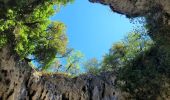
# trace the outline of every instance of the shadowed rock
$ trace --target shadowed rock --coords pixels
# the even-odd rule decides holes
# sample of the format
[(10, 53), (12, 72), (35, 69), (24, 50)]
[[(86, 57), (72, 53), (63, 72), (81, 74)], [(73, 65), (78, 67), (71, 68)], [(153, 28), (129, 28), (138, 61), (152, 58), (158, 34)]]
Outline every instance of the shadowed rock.
[[(4, 47), (0, 52), (0, 100), (121, 100), (124, 98), (120, 94), (118, 90), (116, 90), (114, 86), (115, 76), (113, 72), (104, 72), (97, 76), (91, 75), (85, 75), (79, 76), (75, 78), (69, 78), (63, 75), (57, 74), (52, 75), (38, 74), (33, 74), (34, 70), (30, 67), (26, 61), (19, 61), (16, 56), (11, 54), (9, 47)], [(110, 6), (113, 11), (114, 12), (125, 15), (128, 17), (146, 17), (147, 24), (151, 26), (149, 34), (154, 41), (158, 44), (159, 49), (165, 48), (169, 48), (170, 32), (170, 1), (168, 0), (88, 0), (94, 3), (95, 2)], [(38, 1), (34, 0), (32, 1)], [(10, 1), (12, 0), (7, 0)]]

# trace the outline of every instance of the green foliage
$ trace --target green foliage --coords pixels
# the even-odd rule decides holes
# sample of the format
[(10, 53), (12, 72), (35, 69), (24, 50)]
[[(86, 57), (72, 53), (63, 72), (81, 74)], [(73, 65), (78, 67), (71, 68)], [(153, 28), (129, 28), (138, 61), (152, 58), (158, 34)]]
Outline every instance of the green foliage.
[(0, 49), (3, 48), (4, 44), (5, 46), (7, 42), (7, 39), (5, 35), (0, 35)]
[(122, 89), (124, 91), (128, 93), (129, 93), (130, 97), (138, 100), (156, 100), (157, 98), (161, 98), (161, 100), (165, 100), (166, 96), (169, 95), (169, 89), (168, 91), (169, 85), (169, 81), (170, 83), (168, 72), (169, 74), (169, 65), (166, 63), (170, 61), (170, 60), (166, 61), (165, 59), (170, 59), (170, 57), (166, 57), (164, 53), (163, 55), (164, 50), (161, 51), (161, 52), (156, 48), (158, 47), (154, 46), (148, 50), (143, 54), (141, 54), (132, 61), (127, 63), (125, 67), (120, 68), (117, 75), (117, 80), (116, 82), (118, 87)]
[(100, 73), (100, 71), (101, 63), (95, 58), (91, 58), (93, 59), (90, 59), (85, 62), (84, 63), (83, 65), (86, 73), (90, 73), (96, 75)]
[(6, 45), (10, 45), (12, 47), (10, 51), (15, 51), (16, 54), (18, 54), (21, 60), (25, 58), (30, 54), (34, 56), (36, 61), (38, 61), (43, 69), (47, 69), (54, 60), (56, 55), (61, 55), (65, 53), (67, 44), (67, 38), (65, 32), (65, 26), (63, 23), (59, 22), (54, 22), (50, 21), (49, 17), (55, 14), (55, 6), (59, 7), (61, 5), (65, 5), (69, 2), (71, 2), (74, 0), (51, 0), (53, 1), (45, 0), (1, 0), (1, 2), (5, 4), (0, 9), (1, 12), (0, 17), (0, 48), (1, 48)]
[(64, 24), (57, 22), (53, 22), (48, 28), (47, 33), (48, 31), (48, 34), (44, 34), (44, 36), (41, 36), (45, 38), (41, 38), (41, 39), (38, 44), (36, 49), (35, 50), (32, 54), (34, 55), (38, 62), (40, 62), (41, 66), (44, 66), (43, 70), (47, 69), (51, 64), (56, 57), (56, 55), (60, 54), (64, 54), (66, 52), (67, 40), (66, 34), (64, 32), (65, 28)]
[(169, 87), (170, 85), (170, 79), (169, 81), (170, 73), (170, 52), (170, 48), (169, 44), (165, 43), (160, 43), (164, 45), (158, 45), (154, 43), (153, 42), (147, 35), (145, 31), (141, 31), (135, 30), (135, 31), (131, 33), (121, 42), (114, 44), (110, 50), (109, 54), (107, 54), (104, 58), (103, 64), (102, 66), (102, 70), (110, 71), (115, 71), (116, 73), (116, 78), (117, 76), (115, 83), (118, 88), (122, 90), (122, 92), (126, 92), (127, 99), (134, 100), (157, 100), (158, 98), (161, 100), (165, 100), (170, 93)]
[(66, 63), (67, 61), (65, 68), (67, 69), (65, 71), (70, 74), (72, 75), (76, 75), (80, 74), (80, 66), (81, 62), (80, 62), (83, 57), (83, 54), (79, 51), (76, 51), (72, 52), (66, 59)]
[(72, 76), (76, 76), (80, 74), (81, 72), (81, 63), (83, 56), (83, 54), (79, 51), (71, 49), (72, 50), (67, 50), (68, 53), (67, 54), (63, 56), (57, 57), (50, 62), (49, 67), (48, 66), (45, 70), (44, 68), (43, 71), (52, 72), (61, 72), (66, 73)]
[(153, 43), (151, 39), (149, 38), (145, 32), (142, 32), (138, 30), (136, 30), (132, 32), (126, 36), (122, 42), (117, 42), (119, 43), (113, 44), (113, 45), (109, 52), (109, 54), (106, 54), (104, 57), (102, 68), (102, 70), (105, 70), (110, 71), (114, 69), (114, 70), (118, 70), (120, 68), (124, 66), (129, 62), (134, 59), (139, 55), (142, 54), (151, 47)]

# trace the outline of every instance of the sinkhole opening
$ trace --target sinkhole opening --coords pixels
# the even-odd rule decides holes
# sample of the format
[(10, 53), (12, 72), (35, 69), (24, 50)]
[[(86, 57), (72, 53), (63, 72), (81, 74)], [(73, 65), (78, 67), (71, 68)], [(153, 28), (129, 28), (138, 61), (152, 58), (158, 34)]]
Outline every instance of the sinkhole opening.
[[(89, 73), (94, 74), (98, 74), (104, 71), (111, 71), (119, 67), (119, 68), (125, 65), (126, 62), (131, 60), (141, 53), (149, 49), (153, 42), (147, 34), (147, 30), (145, 26), (144, 27), (145, 22), (144, 18), (129, 19), (122, 15), (114, 13), (111, 10), (108, 6), (97, 4), (93, 4), (86, 0), (75, 0), (74, 3), (69, 4), (61, 7), (59, 12), (51, 17), (50, 18), (51, 21), (58, 21), (64, 23), (66, 26), (66, 34), (69, 40), (67, 47), (67, 52), (63, 55), (59, 55), (61, 56), (56, 55), (56, 59), (53, 61), (48, 69), (44, 69), (48, 72), (66, 73), (72, 76), (76, 76), (82, 74), (87, 74)], [(37, 61), (33, 61), (33, 65), (41, 70), (40, 65)]]

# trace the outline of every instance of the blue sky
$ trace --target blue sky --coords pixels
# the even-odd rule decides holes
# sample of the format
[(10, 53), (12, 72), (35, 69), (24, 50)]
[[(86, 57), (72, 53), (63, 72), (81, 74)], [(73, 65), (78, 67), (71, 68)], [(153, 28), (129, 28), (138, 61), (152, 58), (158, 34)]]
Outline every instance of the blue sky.
[(60, 21), (66, 24), (67, 28), (67, 33), (69, 40), (69, 47), (71, 47), (77, 50), (79, 50), (84, 54), (86, 59), (89, 59), (95, 57), (101, 60), (103, 55), (108, 52), (109, 49), (114, 42), (117, 42), (121, 40), (125, 35), (128, 32), (132, 29), (134, 25), (124, 16), (114, 13), (111, 10), (108, 6), (105, 6), (100, 4), (92, 3), (88, 2), (88, 0), (74, 0), (76, 1), (72, 4), (68, 4), (67, 6), (61, 8), (60, 12), (50, 18), (53, 20)]

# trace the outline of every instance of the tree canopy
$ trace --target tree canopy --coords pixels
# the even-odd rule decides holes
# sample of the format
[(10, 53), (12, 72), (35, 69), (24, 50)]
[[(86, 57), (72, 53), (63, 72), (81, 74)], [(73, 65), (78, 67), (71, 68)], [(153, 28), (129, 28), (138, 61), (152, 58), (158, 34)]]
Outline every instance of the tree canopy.
[(94, 74), (95, 75), (100, 73), (101, 72), (100, 68), (101, 70), (101, 63), (103, 62), (99, 62), (96, 58), (92, 58), (88, 60), (83, 63), (84, 68), (86, 73)]
[(122, 67), (126, 66), (126, 64), (130, 62), (134, 59), (141, 54), (142, 54), (146, 53), (144, 52), (150, 49), (151, 46), (152, 48), (153, 42), (147, 34), (146, 31), (147, 30), (143, 28), (141, 29), (137, 28), (139, 29), (136, 29), (128, 34), (123, 40), (114, 44), (113, 45), (109, 51), (109, 53), (104, 56), (102, 67), (102, 70), (110, 71), (114, 69), (115, 70), (116, 70)]
[(170, 62), (169, 50), (169, 46), (165, 45), (158, 45), (153, 41), (150, 38), (145, 31), (135, 30), (130, 33), (122, 42), (119, 42), (113, 45), (110, 50), (109, 53), (104, 56), (104, 60), (103, 60), (101, 69), (105, 71), (114, 71), (116, 76), (115, 86), (120, 89), (121, 89), (123, 95), (124, 91), (126, 94), (127, 99), (142, 100), (155, 100), (159, 98), (162, 100), (165, 100), (169, 94), (169, 81), (170, 83), (169, 77), (170, 65), (169, 60)]
[(62, 55), (66, 52), (67, 44), (67, 39), (68, 41), (65, 31), (66, 27), (65, 26), (62, 22), (54, 21), (50, 21), (49, 17), (56, 13), (58, 8), (61, 5), (65, 5), (70, 2), (73, 2), (73, 0), (0, 0), (0, 31), (0, 48), (2, 48), (7, 45), (11, 45), (10, 46), (11, 51), (19, 56), (21, 60), (28, 57), (29, 55), (33, 55), (35, 60), (39, 62), (42, 68), (43, 69), (47, 68), (55, 58), (57, 54), (58, 55)]

